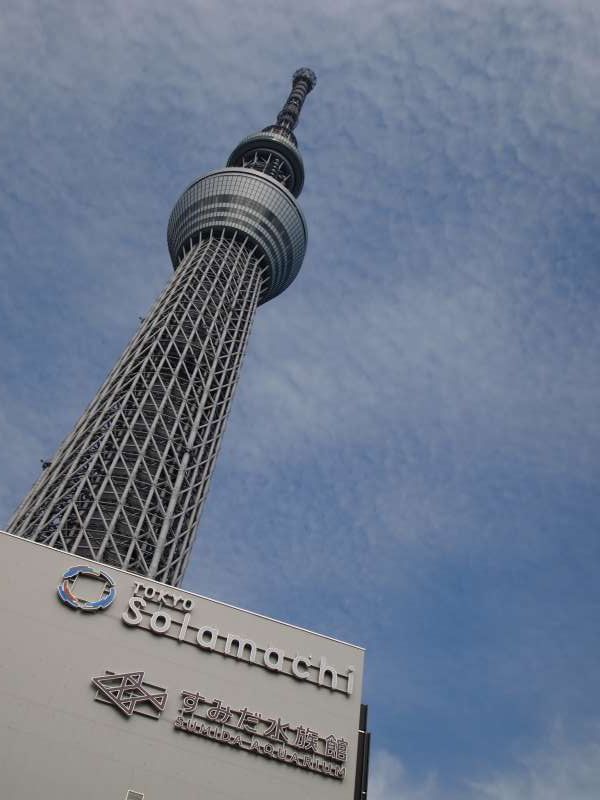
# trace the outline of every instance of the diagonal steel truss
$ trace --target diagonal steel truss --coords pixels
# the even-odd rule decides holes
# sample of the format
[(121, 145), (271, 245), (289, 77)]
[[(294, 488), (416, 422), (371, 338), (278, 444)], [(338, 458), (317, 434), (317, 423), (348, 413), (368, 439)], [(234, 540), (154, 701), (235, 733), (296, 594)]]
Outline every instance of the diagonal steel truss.
[(213, 228), (204, 231), (182, 260), (173, 277), (93, 401), (9, 523), (11, 533), (178, 586), (191, 552), (199, 515), (205, 497), (257, 304), (267, 274), (263, 255), (246, 235)]

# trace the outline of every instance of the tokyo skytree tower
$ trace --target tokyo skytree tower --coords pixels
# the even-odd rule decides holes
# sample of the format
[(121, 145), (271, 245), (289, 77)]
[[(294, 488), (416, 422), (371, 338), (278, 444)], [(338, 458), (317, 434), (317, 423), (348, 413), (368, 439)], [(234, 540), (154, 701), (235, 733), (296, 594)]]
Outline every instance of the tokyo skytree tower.
[(177, 201), (169, 219), (167, 237), (174, 275), (92, 402), (12, 518), (7, 530), (28, 539), (178, 586), (191, 554), (198, 519), (207, 491), (256, 308), (284, 291), (294, 280), (302, 264), (307, 238), (305, 221), (296, 200), (303, 187), (304, 171), (294, 132), (304, 100), (317, 81), (313, 71), (303, 68), (294, 73), (292, 90), (275, 123), (241, 141), (230, 156), (226, 167), (193, 181)]

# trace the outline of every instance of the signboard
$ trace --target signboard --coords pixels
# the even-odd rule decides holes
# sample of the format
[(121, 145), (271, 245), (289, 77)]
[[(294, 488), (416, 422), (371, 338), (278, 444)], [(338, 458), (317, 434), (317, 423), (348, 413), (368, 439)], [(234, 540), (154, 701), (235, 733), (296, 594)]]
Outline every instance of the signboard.
[(4, 722), (0, 735), (0, 796), (84, 796), (90, 800), (124, 799), (130, 791), (147, 799), (174, 796), (184, 800), (205, 796), (226, 800), (230, 798), (354, 800), (358, 795), (356, 774), (364, 759), (364, 733), (359, 734), (363, 657), (361, 648), (24, 540), (0, 532), (0, 620), (3, 632), (0, 690)]

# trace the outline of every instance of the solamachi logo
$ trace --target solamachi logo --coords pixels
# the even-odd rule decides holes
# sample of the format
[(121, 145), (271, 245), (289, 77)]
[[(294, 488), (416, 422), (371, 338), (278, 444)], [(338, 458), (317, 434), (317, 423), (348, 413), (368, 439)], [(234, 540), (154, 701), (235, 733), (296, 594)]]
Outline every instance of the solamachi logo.
[[(67, 570), (64, 574), (61, 582), (57, 588), (58, 594), (63, 603), (74, 609), (93, 612), (105, 609), (111, 605), (116, 595), (116, 589), (113, 579), (99, 569), (87, 566), (76, 566)], [(78, 597), (74, 591), (75, 580), (81, 575), (96, 580), (102, 585), (100, 597), (96, 600), (88, 600)]]

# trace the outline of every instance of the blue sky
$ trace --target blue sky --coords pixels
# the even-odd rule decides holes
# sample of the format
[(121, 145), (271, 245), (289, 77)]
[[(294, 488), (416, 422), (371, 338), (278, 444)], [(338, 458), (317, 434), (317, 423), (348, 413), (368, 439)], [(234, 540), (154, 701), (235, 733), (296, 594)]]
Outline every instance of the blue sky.
[(305, 64), (316, 70), (320, 83), (307, 100), (297, 132), (307, 169), (301, 203), (309, 224), (309, 247), (302, 273), (286, 294), (260, 308), (185, 587), (367, 646), (366, 692), (374, 738), (370, 800), (586, 800), (600, 796), (599, 565), (600, 390), (599, 343), (600, 8), (595, 0), (406, 0), (272, 2), (46, 2), (8, 1), (0, 19), (0, 167), (1, 330), (0, 347), (0, 518), (5, 522), (90, 399), (172, 272), (165, 242), (167, 217), (181, 190), (198, 175), (221, 166), (239, 139), (271, 122), (287, 94), (292, 71)]

